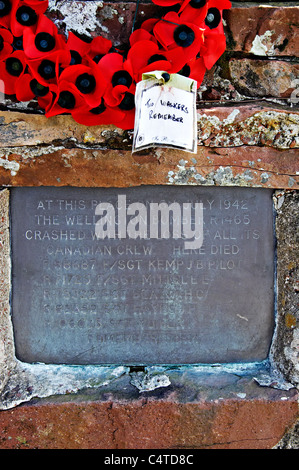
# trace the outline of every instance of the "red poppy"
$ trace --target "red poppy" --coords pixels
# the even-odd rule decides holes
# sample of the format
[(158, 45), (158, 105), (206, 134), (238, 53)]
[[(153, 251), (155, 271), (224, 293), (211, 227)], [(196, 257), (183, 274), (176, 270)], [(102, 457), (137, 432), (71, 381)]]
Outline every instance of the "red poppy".
[(155, 25), (153, 31), (156, 38), (165, 50), (171, 51), (175, 51), (172, 58), (172, 62), (176, 71), (180, 70), (183, 65), (197, 55), (203, 43), (203, 31), (198, 26), (191, 23), (184, 23), (176, 12), (170, 12), (165, 15), (166, 16)]
[(1, 0), (0, 5), (0, 26), (4, 27), (9, 29), (10, 27), (11, 13), (12, 13), (13, 5), (14, 4), (18, 3), (18, 0), (17, 1), (9, 0)]
[(229, 0), (208, 0), (207, 5), (208, 8), (206, 16), (204, 20), (203, 28), (205, 29), (205, 36), (212, 34), (224, 34), (223, 21), (223, 10), (231, 8), (231, 4)]
[(14, 36), (21, 36), (24, 29), (28, 27), (33, 29), (36, 24), (38, 20), (39, 15), (43, 14), (47, 10), (48, 6), (48, 0), (1, 0), (0, 5), (0, 25), (1, 25), (11, 30)]
[(74, 65), (81, 64), (84, 58), (88, 55), (91, 45), (90, 43), (83, 40), (76, 35), (72, 32), (69, 32), (66, 44), (66, 47), (70, 52), (71, 57), (69, 66), (70, 65)]
[[(177, 4), (181, 4), (180, 12), (188, 5), (189, 5), (193, 8), (194, 8), (198, 9), (202, 7), (207, 3), (209, 3), (209, 7), (214, 6), (215, 6), (220, 9), (227, 9), (231, 8), (231, 4), (229, 0), (212, 0), (214, 1), (208, 0), (152, 0), (154, 4), (165, 7), (172, 6)], [(216, 5), (211, 5), (211, 3), (213, 3)]]
[(68, 67), (62, 72), (59, 78), (59, 81), (67, 82), (75, 86), (76, 90), (85, 101), (89, 107), (95, 107), (99, 105), (108, 85), (105, 77), (101, 70), (94, 61), (90, 60), (89, 65), (83, 65), (81, 64)]
[(182, 21), (185, 22), (193, 23), (199, 26), (204, 28), (204, 21), (207, 15), (209, 0), (185, 0), (182, 5), (179, 12)]
[(133, 72), (133, 77), (135, 82), (139, 82), (142, 78), (142, 74), (148, 72), (155, 70), (160, 70), (167, 71), (171, 72), (172, 66), (171, 62), (167, 59), (167, 51), (161, 51), (159, 47), (156, 43), (147, 40), (143, 40), (135, 43), (131, 48), (128, 53), (127, 60), (131, 63)]
[[(133, 106), (134, 98), (134, 96), (132, 96), (132, 100), (131, 101), (131, 96), (130, 94), (128, 101), (128, 103), (130, 103), (130, 109), (126, 109), (123, 107), (120, 109), (124, 112), (122, 120), (119, 121), (118, 119), (113, 119), (111, 123), (112, 124), (124, 130), (129, 130), (134, 128), (135, 116), (135, 106)], [(126, 99), (126, 95), (124, 99), (123, 101), (127, 100)]]
[(94, 38), (90, 44), (89, 54), (88, 52), (89, 57), (97, 63), (101, 60), (102, 57), (110, 52), (111, 52), (112, 46), (112, 42), (104, 37), (99, 36)]
[(35, 59), (27, 60), (28, 65), (33, 75), (37, 80), (40, 83), (45, 86), (53, 85), (58, 83), (60, 73), (63, 69), (68, 67), (70, 63), (71, 59), (71, 55), (70, 51), (64, 49), (55, 51), (43, 57)]
[(58, 33), (58, 30), (55, 24), (49, 19), (46, 16), (42, 15), (39, 18), (35, 33), (29, 29), (24, 30), (23, 39), (23, 43), (24, 51), (26, 55), (29, 59), (38, 59), (56, 51), (65, 50), (66, 48), (66, 43), (65, 39), (62, 35)]
[(24, 3), (32, 7), (38, 14), (42, 14), (43, 13), (47, 10), (48, 6), (48, 0), (18, 0), (19, 2), (23, 4)]
[(51, 107), (57, 94), (57, 85), (49, 85), (49, 87), (42, 85), (28, 72), (23, 75), (21, 79), (16, 82), (16, 96), (19, 101), (30, 101), (36, 98), (40, 109), (45, 110)]
[(200, 54), (204, 61), (205, 65), (207, 69), (211, 69), (216, 62), (223, 54), (226, 48), (226, 39), (224, 34), (216, 34), (212, 35), (206, 35), (204, 44), (201, 49)]
[(197, 87), (198, 89), (203, 80), (206, 71), (206, 67), (203, 58), (199, 57), (201, 58), (194, 58), (183, 66), (181, 70), (177, 72), (182, 75), (190, 78), (197, 81)]
[(85, 98), (81, 95), (76, 86), (68, 81), (61, 80), (57, 88), (56, 93), (52, 93), (54, 99), (45, 101), (45, 113), (46, 117), (50, 117), (61, 114), (72, 114), (75, 110), (78, 111), (82, 108), (86, 106)]
[(223, 9), (227, 9), (231, 7), (231, 4), (229, 0), (209, 0), (207, 14), (204, 23), (204, 36), (205, 38), (203, 46), (200, 53), (204, 60), (206, 66), (209, 70), (222, 55), (226, 48), (226, 40), (223, 25)]
[(207, 0), (208, 2), (208, 8), (210, 8), (214, 7), (219, 9), (220, 10), (230, 9), (232, 5), (230, 0)]
[(23, 51), (15, 51), (8, 57), (4, 60), (0, 62), (0, 92), (9, 95), (14, 95), (16, 90), (16, 83), (18, 79), (22, 77), (25, 71), (26, 67), (26, 59)]
[(126, 107), (131, 109), (125, 109), (126, 106), (117, 106), (113, 107), (109, 106), (105, 102), (103, 98), (100, 103), (97, 107), (93, 108), (86, 106), (80, 107), (78, 110), (77, 108), (72, 111), (72, 116), (75, 121), (79, 123), (87, 126), (104, 125), (114, 125), (124, 130), (134, 129), (135, 111), (135, 106), (133, 106), (131, 100), (127, 100), (127, 106), (130, 101), (130, 105)]
[(20, 1), (14, 2), (13, 7), (11, 13), (10, 28), (14, 36), (17, 37), (22, 36), (25, 29), (29, 29), (33, 32), (35, 32), (38, 22), (39, 18), (46, 10), (48, 6), (48, 1), (18, 0)]
[[(152, 35), (153, 35), (153, 31), (154, 27), (160, 20), (159, 18), (151, 18), (142, 22), (141, 27), (140, 29), (145, 30)], [(143, 39), (150, 39), (145, 37), (144, 37)], [(155, 40), (157, 43), (156, 39)]]
[(17, 80), (15, 86), (16, 96), (19, 101), (30, 101), (37, 98), (39, 104), (42, 109), (44, 106), (44, 100), (48, 98), (52, 91), (56, 91), (56, 87), (50, 86), (45, 86), (39, 83), (30, 72), (26, 72), (22, 77)]
[(135, 44), (140, 41), (151, 41), (157, 44), (157, 40), (155, 38), (152, 33), (153, 26), (157, 23), (157, 19), (154, 23), (149, 26), (148, 22), (147, 25), (148, 23), (148, 30), (145, 24), (143, 23), (141, 28), (137, 29), (131, 34), (129, 40), (131, 48), (134, 44)]
[(127, 111), (123, 111), (118, 107), (109, 107), (104, 101), (104, 99), (102, 99), (99, 105), (95, 107), (85, 106), (78, 110), (74, 110), (72, 114), (75, 121), (81, 124), (90, 126), (97, 125), (106, 125), (119, 122), (120, 124), (124, 119)]
[(13, 49), (12, 45), (13, 41), (13, 37), (11, 33), (7, 30), (3, 28), (0, 28), (0, 60), (4, 60), (5, 59), (12, 53)]
[(182, 0), (152, 0), (154, 4), (165, 7), (172, 6), (179, 3), (181, 4), (184, 1)]
[(99, 62), (98, 66), (105, 77), (108, 83), (104, 98), (108, 106), (113, 107), (120, 105), (123, 100), (128, 93), (134, 95), (135, 91), (136, 85), (133, 79), (133, 70), (130, 61), (125, 61), (121, 55), (117, 53), (106, 54)]
[(204, 22), (205, 36), (216, 33), (219, 34), (219, 33), (223, 34), (224, 32), (222, 18), (222, 11), (217, 8), (213, 7), (209, 8), (208, 9), (207, 14)]

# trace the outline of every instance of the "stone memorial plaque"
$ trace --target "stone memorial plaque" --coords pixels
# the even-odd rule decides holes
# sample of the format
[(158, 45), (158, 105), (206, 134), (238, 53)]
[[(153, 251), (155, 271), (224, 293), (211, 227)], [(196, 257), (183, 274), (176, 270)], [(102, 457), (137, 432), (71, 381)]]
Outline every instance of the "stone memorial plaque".
[(17, 356), (21, 361), (62, 364), (173, 364), (247, 362), (265, 360), (268, 354), (274, 327), (274, 245), (272, 191), (263, 189), (177, 186), (156, 186), (129, 188), (13, 188), (11, 198), (12, 268), (12, 316)]

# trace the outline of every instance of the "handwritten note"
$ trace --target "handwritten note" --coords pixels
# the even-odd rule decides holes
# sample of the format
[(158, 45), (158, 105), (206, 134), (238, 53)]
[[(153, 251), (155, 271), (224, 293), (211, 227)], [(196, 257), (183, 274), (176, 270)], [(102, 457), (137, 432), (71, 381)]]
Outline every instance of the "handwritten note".
[(185, 77), (179, 78), (173, 76), (166, 82), (158, 76), (153, 76), (138, 83), (136, 93), (136, 111), (133, 146), (133, 152), (135, 152), (155, 146), (177, 148), (193, 153), (197, 152), (196, 93), (196, 82)]

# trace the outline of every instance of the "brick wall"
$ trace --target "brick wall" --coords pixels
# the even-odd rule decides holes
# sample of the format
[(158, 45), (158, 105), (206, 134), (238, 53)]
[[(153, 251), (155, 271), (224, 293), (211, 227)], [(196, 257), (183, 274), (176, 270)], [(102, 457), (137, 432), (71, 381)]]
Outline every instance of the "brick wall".
[[(217, 448), (298, 448), (298, 330), (298, 239), (296, 234), (298, 215), (299, 78), (298, 69), (298, 37), (299, 9), (295, 2), (282, 2), (263, 5), (239, 1), (224, 14), (227, 51), (206, 75), (198, 93), (198, 155), (163, 149), (151, 150), (141, 155), (131, 154), (132, 132), (109, 126), (87, 127), (77, 124), (67, 115), (46, 119), (33, 102), (22, 104), (7, 98), (0, 106), (0, 175), (2, 220), (1, 225), (1, 314), (0, 377), (1, 381), (0, 448), (101, 448), (105, 449), (164, 448), (180, 449)], [(114, 187), (137, 186), (142, 184), (228, 186), (273, 188), (276, 213), (277, 257), (277, 325), (271, 352), (272, 370), (221, 370), (216, 374), (209, 369), (139, 370), (123, 367), (106, 370), (30, 367), (15, 360), (11, 325), (9, 315), (10, 266), (9, 245), (9, 188), (16, 186), (59, 186)], [(79, 2), (50, 2), (49, 15), (64, 33), (73, 30), (88, 35), (106, 34), (117, 45), (127, 41), (135, 13), (135, 2)], [(161, 9), (148, 1), (139, 5), (136, 27), (143, 19), (159, 13)]]

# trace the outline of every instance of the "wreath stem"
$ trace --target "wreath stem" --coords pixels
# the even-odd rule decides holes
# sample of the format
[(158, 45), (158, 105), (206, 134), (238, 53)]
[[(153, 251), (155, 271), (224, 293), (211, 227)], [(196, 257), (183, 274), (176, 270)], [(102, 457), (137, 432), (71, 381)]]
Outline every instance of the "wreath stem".
[(135, 13), (132, 27), (132, 34), (135, 28), (135, 24), (137, 17), (138, 10), (139, 6), (140, 0), (137, 0), (136, 5)]

